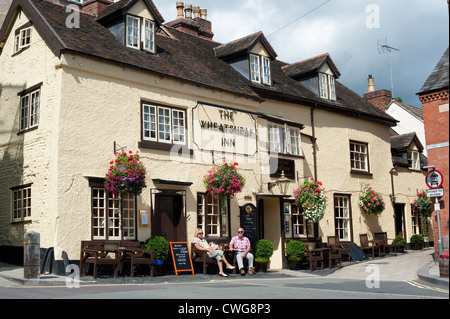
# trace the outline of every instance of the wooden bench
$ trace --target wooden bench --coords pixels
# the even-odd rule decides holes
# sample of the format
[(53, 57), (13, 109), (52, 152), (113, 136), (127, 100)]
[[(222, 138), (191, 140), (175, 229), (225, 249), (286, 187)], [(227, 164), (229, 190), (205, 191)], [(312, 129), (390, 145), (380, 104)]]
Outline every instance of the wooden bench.
[(141, 248), (141, 244), (136, 241), (120, 241), (119, 245), (119, 249), (122, 253), (122, 258), (124, 262), (130, 262), (130, 276), (134, 278), (135, 271), (138, 265), (145, 265), (143, 264), (149, 265), (150, 269), (150, 276), (154, 278), (154, 266), (155, 262), (154, 255), (154, 251), (150, 250), (145, 250)]
[(191, 243), (191, 249), (192, 261), (193, 263), (197, 262), (202, 263), (203, 267), (203, 275), (206, 275), (207, 269), (208, 264), (215, 264), (217, 263), (216, 259), (207, 257), (207, 252), (197, 250), (194, 243)]
[[(109, 265), (113, 266), (114, 272), (114, 277), (117, 278), (120, 266), (120, 253), (116, 250), (110, 250), (105, 248), (105, 241), (92, 240), (94, 241), (81, 241), (80, 264), (80, 276), (84, 275), (83, 274), (83, 263), (94, 264), (93, 275), (94, 279), (98, 278), (97, 277), (98, 268), (105, 265)], [(112, 254), (115, 258), (110, 258)]]

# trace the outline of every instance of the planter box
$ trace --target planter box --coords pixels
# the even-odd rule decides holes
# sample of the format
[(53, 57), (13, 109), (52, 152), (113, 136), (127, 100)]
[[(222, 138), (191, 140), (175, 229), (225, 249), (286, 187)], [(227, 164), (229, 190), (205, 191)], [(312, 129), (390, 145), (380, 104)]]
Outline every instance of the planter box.
[(449, 259), (443, 259), (439, 258), (439, 267), (440, 277), (447, 278), (449, 278)]
[(255, 267), (255, 271), (258, 272), (267, 272), (269, 261), (265, 262), (261, 262), (255, 261), (254, 263)]
[(414, 250), (419, 250), (423, 249), (423, 243), (411, 243), (411, 249)]
[(301, 267), (302, 263), (302, 259), (289, 259), (288, 257), (287, 264), (289, 269), (292, 270), (299, 270)]

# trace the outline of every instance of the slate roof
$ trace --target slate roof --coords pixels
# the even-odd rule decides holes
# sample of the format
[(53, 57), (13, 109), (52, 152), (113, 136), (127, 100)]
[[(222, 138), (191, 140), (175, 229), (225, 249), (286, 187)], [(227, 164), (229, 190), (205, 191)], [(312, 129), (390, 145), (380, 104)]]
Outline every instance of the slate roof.
[[(97, 19), (87, 14), (80, 14), (80, 28), (66, 28), (65, 21), (67, 14), (63, 6), (43, 0), (14, 0), (7, 18), (12, 19), (14, 15), (12, 11), (20, 5), (49, 46), (57, 56), (66, 53), (82, 54), (109, 63), (125, 66), (190, 83), (211, 89), (222, 91), (261, 101), (267, 98), (314, 106), (334, 112), (379, 122), (392, 126), (396, 125), (396, 120), (378, 109), (342, 84), (336, 81), (336, 102), (321, 99), (300, 83), (286, 75), (285, 71), (290, 68), (288, 64), (274, 59), (271, 64), (273, 87), (253, 84), (228, 64), (217, 57), (217, 54), (222, 57), (247, 50), (259, 40), (270, 50), (273, 50), (261, 31), (225, 45), (179, 31), (167, 25), (162, 26), (163, 32), (156, 34), (157, 55), (125, 47), (106, 27), (98, 22), (107, 18), (108, 11)], [(129, 5), (134, 0), (122, 0), (109, 7), (109, 15), (115, 14)], [(9, 31), (6, 22), (0, 30), (0, 45)], [(332, 62), (328, 55), (324, 55), (326, 61)], [(271, 54), (277, 55), (274, 50)]]
[(412, 143), (416, 143), (420, 154), (421, 167), (426, 166), (428, 162), (427, 158), (422, 154), (424, 148), (417, 136), (415, 132), (400, 135), (392, 129), (390, 129), (391, 138), (390, 136), (391, 144), (392, 160), (394, 165), (403, 166), (408, 167), (409, 165), (407, 158), (403, 155), (411, 148)]
[(332, 60), (328, 53), (325, 53), (318, 56), (305, 60), (285, 66), (283, 68), (287, 76), (291, 77), (295, 77), (311, 73), (316, 72), (327, 62), (332, 69), (336, 76), (337, 79), (341, 74)]
[(449, 49), (448, 47), (444, 54), (434, 69), (429, 77), (426, 81), (418, 94), (426, 94), (438, 90), (445, 88), (449, 89)]
[(277, 56), (276, 52), (267, 40), (263, 33), (261, 31), (247, 36), (219, 46), (214, 48), (215, 53), (217, 57), (222, 59), (240, 54), (244, 52), (246, 53), (250, 51), (257, 43), (261, 41), (267, 50), (271, 58), (275, 59)]

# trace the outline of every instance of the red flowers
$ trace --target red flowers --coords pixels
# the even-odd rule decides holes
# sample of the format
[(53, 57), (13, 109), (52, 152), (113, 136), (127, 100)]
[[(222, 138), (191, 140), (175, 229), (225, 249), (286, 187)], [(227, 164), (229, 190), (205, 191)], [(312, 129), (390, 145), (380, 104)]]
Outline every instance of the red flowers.
[(128, 156), (126, 152), (122, 151), (121, 153), (116, 152), (114, 153), (117, 157), (115, 160), (110, 162), (111, 165), (106, 176), (105, 186), (108, 191), (112, 192), (116, 196), (123, 192), (132, 194), (139, 195), (146, 186), (145, 181), (146, 171), (143, 165), (139, 160), (139, 156), (136, 152), (134, 156), (130, 150)]

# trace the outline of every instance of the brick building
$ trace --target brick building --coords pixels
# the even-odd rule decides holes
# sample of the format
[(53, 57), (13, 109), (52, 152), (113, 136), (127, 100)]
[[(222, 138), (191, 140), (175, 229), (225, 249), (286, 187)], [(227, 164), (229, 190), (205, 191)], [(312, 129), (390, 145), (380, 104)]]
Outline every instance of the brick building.
[[(428, 154), (428, 159), (429, 165), (433, 165), (444, 175), (444, 197), (439, 199), (441, 209), (440, 214), (441, 236), (448, 236), (449, 232), (449, 214), (448, 210), (449, 200), (449, 107), (449, 51), (448, 48), (438, 63), (418, 94), (423, 106), (424, 120)], [(435, 243), (438, 243), (438, 234), (436, 212), (433, 212), (433, 230)], [(435, 245), (436, 252), (439, 245)]]

